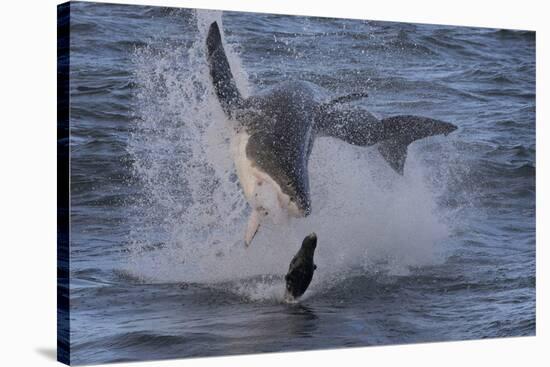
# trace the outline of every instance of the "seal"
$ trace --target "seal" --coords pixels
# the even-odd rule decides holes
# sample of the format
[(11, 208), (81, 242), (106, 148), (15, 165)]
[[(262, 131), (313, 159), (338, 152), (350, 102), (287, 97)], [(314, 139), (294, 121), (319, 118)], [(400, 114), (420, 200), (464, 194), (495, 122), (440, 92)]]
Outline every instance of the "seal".
[(317, 243), (317, 237), (315, 233), (312, 233), (305, 237), (299, 250), (290, 263), (288, 272), (285, 276), (286, 285), (285, 300), (288, 301), (293, 301), (302, 296), (310, 285), (314, 272), (317, 268), (313, 259)]
[(362, 108), (350, 107), (348, 102), (367, 97), (367, 93), (355, 93), (334, 98), (327, 98), (331, 93), (312, 83), (301, 81), (285, 81), (244, 99), (237, 87), (223, 46), (221, 34), (217, 22), (213, 22), (210, 26), (206, 41), (207, 59), (214, 91), (223, 111), (229, 119), (236, 122), (236, 137), (232, 143), (234, 160), (238, 177), (245, 196), (252, 209), (245, 235), (245, 244), (249, 245), (257, 232), (263, 218), (272, 216), (275, 211), (285, 213), (290, 217), (305, 217), (311, 213), (311, 202), (309, 185), (308, 164), (315, 137), (332, 137), (354, 145), (367, 146), (378, 144), (380, 154), (398, 174), (403, 175), (408, 145), (414, 141), (433, 135), (448, 134), (456, 129), (455, 125), (435, 119), (408, 115), (391, 117), (380, 120)]

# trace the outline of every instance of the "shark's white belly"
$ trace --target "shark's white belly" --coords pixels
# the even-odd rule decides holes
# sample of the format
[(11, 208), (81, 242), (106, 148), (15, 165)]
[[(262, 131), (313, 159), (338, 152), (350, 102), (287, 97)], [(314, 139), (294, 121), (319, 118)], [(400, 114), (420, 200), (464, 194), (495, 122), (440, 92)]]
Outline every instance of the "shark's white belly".
[(247, 157), (246, 150), (248, 140), (250, 136), (245, 132), (239, 132), (235, 137), (232, 146), (234, 160), (238, 177), (246, 198), (253, 210), (257, 210), (263, 216), (271, 216), (273, 220), (278, 221), (282, 215), (299, 217), (303, 216), (297, 206), (291, 201), (289, 196), (282, 191), (280, 186), (273, 178), (263, 171), (251, 160)]

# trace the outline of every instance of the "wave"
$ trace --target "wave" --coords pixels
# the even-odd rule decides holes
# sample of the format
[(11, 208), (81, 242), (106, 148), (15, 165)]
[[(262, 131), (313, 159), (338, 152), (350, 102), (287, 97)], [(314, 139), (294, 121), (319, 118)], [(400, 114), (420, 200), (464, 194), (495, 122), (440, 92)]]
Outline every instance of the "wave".
[(536, 35), (536, 31), (518, 30), (504, 29), (500, 29), (492, 32), (492, 34), (504, 39), (517, 39), (524, 40), (535, 41)]
[[(444, 294), (448, 297), (458, 296), (466, 291), (469, 297), (496, 295), (503, 292), (518, 292), (516, 299), (507, 297), (507, 302), (521, 305), (524, 297), (529, 297), (530, 292), (534, 291), (536, 284), (535, 274), (525, 276), (523, 272), (510, 272), (504, 276), (493, 278), (477, 278), (459, 271), (449, 272), (448, 269), (458, 266), (465, 261), (474, 261), (478, 266), (493, 265), (478, 262), (479, 254), (455, 256), (441, 264), (412, 268), (409, 274), (396, 275), (376, 265), (368, 269), (360, 268), (349, 269), (344, 273), (328, 276), (316, 273), (309, 289), (299, 302), (306, 305), (312, 302), (344, 302), (348, 304), (368, 300), (372, 301), (372, 297), (399, 297), (404, 292), (421, 292), (426, 296), (432, 297)], [(274, 305), (286, 303), (284, 299), (285, 282), (282, 274), (265, 274), (234, 280), (210, 283), (148, 283), (130, 273), (123, 271), (117, 271), (113, 282), (98, 281), (94, 275), (100, 272), (99, 268), (74, 273), (77, 288), (73, 292), (75, 305), (79, 304), (81, 299), (99, 299), (105, 296), (116, 294), (127, 303), (137, 298), (147, 306), (150, 299), (143, 300), (143, 291), (150, 288), (158, 291), (154, 297), (154, 304), (173, 303), (174, 297), (186, 299), (188, 303), (217, 306), (236, 304), (259, 303)], [(507, 248), (493, 250), (501, 252), (501, 256), (517, 256), (521, 249), (511, 253)], [(80, 305), (80, 309), (95, 307), (93, 302), (88, 301), (86, 306)], [(486, 251), (493, 248), (481, 247)]]

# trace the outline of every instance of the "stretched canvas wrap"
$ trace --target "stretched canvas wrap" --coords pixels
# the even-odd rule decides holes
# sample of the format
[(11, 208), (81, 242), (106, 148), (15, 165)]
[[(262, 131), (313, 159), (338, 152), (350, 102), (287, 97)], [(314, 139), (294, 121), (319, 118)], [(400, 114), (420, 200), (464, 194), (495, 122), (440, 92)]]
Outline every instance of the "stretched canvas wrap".
[(142, 6), (71, 2), (58, 6), (58, 357), (63, 363), (84, 364), (210, 356), (535, 335), (535, 32), (527, 31)]

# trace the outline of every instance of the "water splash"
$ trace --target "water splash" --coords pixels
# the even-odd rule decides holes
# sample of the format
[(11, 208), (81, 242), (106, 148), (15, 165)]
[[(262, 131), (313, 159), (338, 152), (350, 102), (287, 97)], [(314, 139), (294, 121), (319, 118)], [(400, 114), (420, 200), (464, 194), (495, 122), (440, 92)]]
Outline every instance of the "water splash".
[[(206, 62), (204, 42), (209, 25), (214, 19), (221, 25), (221, 13), (200, 11), (195, 16), (197, 28), (196, 37), (189, 46), (164, 44), (159, 47), (148, 46), (137, 50), (134, 57), (137, 107), (135, 127), (129, 142), (129, 151), (134, 159), (134, 174), (141, 183), (144, 195), (136, 204), (134, 228), (131, 235), (130, 258), (127, 272), (148, 282), (191, 282), (205, 284), (230, 284), (226, 288), (252, 300), (283, 299), (283, 274), (287, 271), (289, 262), (298, 249), (304, 236), (315, 230), (319, 238), (316, 259), (318, 267), (310, 293), (333, 284), (353, 270), (368, 271), (372, 266), (381, 267), (394, 274), (406, 273), (410, 267), (433, 263), (437, 256), (437, 246), (448, 235), (447, 226), (439, 219), (434, 190), (425, 180), (426, 170), (416, 157), (415, 149), (410, 150), (405, 177), (398, 177), (373, 149), (355, 147), (332, 139), (323, 138), (316, 141), (310, 160), (312, 212), (308, 218), (294, 219), (282, 224), (264, 223), (250, 248), (244, 248), (243, 237), (250, 210), (238, 182), (230, 153), (231, 139), (233, 135), (232, 122), (226, 119), (213, 92)], [(240, 89), (245, 96), (249, 94), (247, 76), (230, 42), (225, 42), (230, 63)]]

